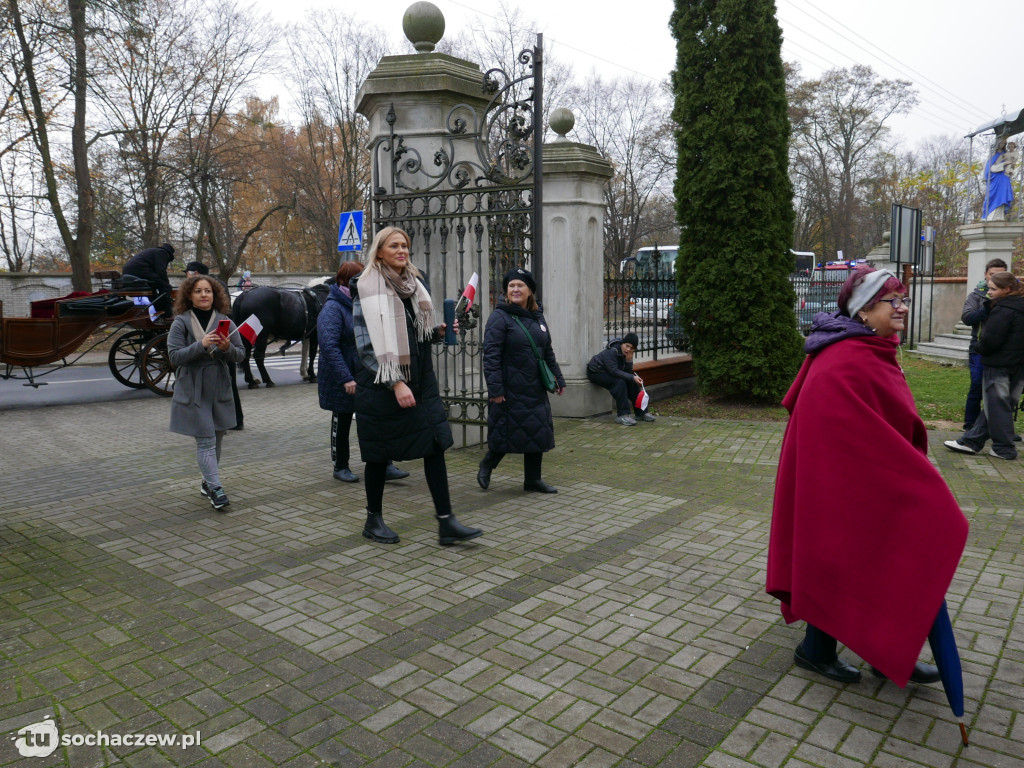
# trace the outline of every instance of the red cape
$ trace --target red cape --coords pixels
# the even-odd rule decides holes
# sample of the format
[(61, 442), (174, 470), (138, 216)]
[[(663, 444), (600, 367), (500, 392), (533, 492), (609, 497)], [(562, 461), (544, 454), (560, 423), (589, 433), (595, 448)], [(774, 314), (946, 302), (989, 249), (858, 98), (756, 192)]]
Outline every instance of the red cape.
[(896, 358), (898, 340), (864, 336), (842, 340), (807, 358), (782, 404), (792, 413), (783, 440), (777, 477), (767, 567), (767, 591), (780, 600), (785, 621), (804, 620), (839, 640), (901, 687), (906, 684), (956, 569), (966, 541), (968, 523), (943, 478), (927, 459), (927, 434)]

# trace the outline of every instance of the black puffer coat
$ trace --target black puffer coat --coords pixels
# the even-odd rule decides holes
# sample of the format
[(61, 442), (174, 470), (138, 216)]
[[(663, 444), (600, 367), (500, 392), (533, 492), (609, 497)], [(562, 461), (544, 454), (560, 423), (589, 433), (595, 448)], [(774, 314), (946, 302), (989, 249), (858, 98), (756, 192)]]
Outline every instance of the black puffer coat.
[(984, 323), (979, 339), (979, 351), (982, 356), (982, 364), (987, 367), (1014, 369), (1024, 366), (1024, 296), (1011, 295), (991, 302), (988, 319)]
[(517, 316), (529, 332), (561, 388), (565, 383), (552, 348), (551, 337), (541, 311), (532, 312), (514, 305), (503, 303), (495, 307), (487, 322), (484, 338), (484, 373), (490, 398), (505, 396), (505, 402), (488, 404), (488, 446), (492, 451), (504, 453), (531, 453), (548, 451), (554, 447), (553, 421), (547, 392), (543, 387), (533, 349), (523, 331), (513, 318)]
[[(413, 342), (416, 336), (412, 320), (411, 301), (405, 300), (407, 331), (411, 344), (410, 378), (406, 381), (417, 402), (412, 408), (401, 408), (393, 391), (388, 386), (373, 383), (377, 373), (364, 364), (362, 354), (357, 356), (353, 372), (357, 386), (354, 405), (358, 439), (362, 461), (369, 462), (403, 461), (420, 458), (448, 449), (455, 443), (446, 416), (432, 364), (431, 341)], [(358, 303), (358, 276), (350, 281), (353, 303)], [(435, 330), (434, 341), (441, 340)]]

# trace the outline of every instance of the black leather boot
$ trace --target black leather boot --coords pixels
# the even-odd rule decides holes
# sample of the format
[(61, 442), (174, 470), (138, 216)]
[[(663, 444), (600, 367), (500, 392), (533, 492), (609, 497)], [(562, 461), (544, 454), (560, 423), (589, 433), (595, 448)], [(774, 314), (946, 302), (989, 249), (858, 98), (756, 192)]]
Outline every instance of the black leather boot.
[[(909, 679), (912, 682), (920, 684), (931, 684), (942, 680), (937, 666), (920, 662), (916, 662), (914, 670)], [(877, 678), (885, 678), (885, 674), (873, 666), (871, 666), (872, 674)]]
[(553, 494), (558, 492), (557, 489), (538, 479), (538, 480), (524, 482), (524, 490), (526, 491)]
[(468, 527), (461, 524), (457, 519), (453, 513), (445, 516), (437, 516), (439, 527), (439, 544), (445, 546), (477, 538), (483, 534), (482, 530)]
[(477, 482), (482, 489), (487, 490), (489, 486), (492, 468), (483, 461), (480, 462), (477, 477)]
[(366, 522), (362, 533), (363, 537), (378, 542), (388, 544), (399, 543), (400, 537), (385, 524), (382, 517), (382, 513), (369, 513), (368, 511)]

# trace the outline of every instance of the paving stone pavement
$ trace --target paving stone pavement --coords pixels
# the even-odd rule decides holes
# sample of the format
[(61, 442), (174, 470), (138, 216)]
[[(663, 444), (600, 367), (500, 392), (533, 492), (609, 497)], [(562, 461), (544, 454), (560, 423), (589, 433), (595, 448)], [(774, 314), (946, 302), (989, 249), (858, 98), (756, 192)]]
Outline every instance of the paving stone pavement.
[[(451, 489), (459, 518), (487, 532), (471, 545), (440, 548), (420, 462), (409, 462), (410, 479), (386, 486), (386, 519), (403, 537), (399, 546), (374, 545), (360, 536), (364, 488), (332, 480), (328, 446), (329, 414), (318, 409), (314, 389), (303, 385), (246, 393), (246, 429), (225, 440), (222, 478), (233, 503), (228, 514), (215, 513), (199, 492), (191, 440), (167, 433), (167, 401), (138, 401), (0, 412), (0, 734), (0, 766), (257, 766), (648, 767), (1024, 767), (1024, 516), (1022, 464), (949, 453), (940, 444), (951, 435), (932, 432), (933, 457), (972, 520), (970, 541), (948, 598), (964, 665), (971, 747), (963, 749), (940, 687), (910, 685), (904, 690), (868, 675), (859, 684), (843, 686), (792, 667), (801, 628), (786, 626), (762, 585), (781, 425), (667, 418), (628, 429), (603, 419), (556, 422), (557, 448), (545, 457), (545, 479), (560, 488), (555, 496), (522, 493), (519, 457), (508, 456), (485, 493), (475, 485), (478, 447), (448, 452)], [(13, 738), (27, 726), (40, 723), (72, 741), (46, 757), (23, 757)], [(199, 745), (120, 745), (110, 736), (196, 736)], [(100, 747), (79, 743), (100, 730), (109, 741)], [(837, 456), (836, 472), (858, 461)]]

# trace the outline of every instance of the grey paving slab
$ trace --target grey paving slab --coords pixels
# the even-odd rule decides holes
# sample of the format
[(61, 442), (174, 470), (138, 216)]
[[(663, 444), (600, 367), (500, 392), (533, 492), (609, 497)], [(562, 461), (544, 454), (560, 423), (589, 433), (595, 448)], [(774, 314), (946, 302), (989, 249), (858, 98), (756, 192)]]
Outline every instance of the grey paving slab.
[[(557, 448), (545, 457), (545, 478), (560, 489), (556, 497), (522, 493), (518, 457), (508, 457), (484, 493), (475, 484), (478, 447), (448, 453), (452, 493), (459, 517), (487, 533), (466, 547), (439, 548), (421, 465), (408, 463), (412, 476), (385, 489), (386, 520), (403, 538), (398, 546), (375, 545), (360, 537), (363, 485), (337, 483), (330, 475), (327, 414), (317, 407), (314, 387), (297, 386), (248, 393), (246, 431), (228, 434), (221, 473), (233, 504), (227, 514), (215, 513), (200, 494), (191, 443), (166, 431), (166, 400), (0, 411), (0, 732), (0, 765), (79, 766), (618, 766), (929, 766), (1024, 766), (1024, 517), (1022, 465), (943, 451), (944, 433), (932, 433), (933, 457), (971, 519), (971, 538), (948, 598), (964, 662), (970, 749), (961, 748), (941, 689), (911, 685), (905, 691), (871, 677), (845, 688), (792, 667), (799, 628), (786, 626), (762, 588), (775, 468), (783, 425), (671, 418), (625, 430), (607, 419), (557, 422)], [(22, 755), (13, 738), (30, 726), (69, 741), (44, 758)]]

